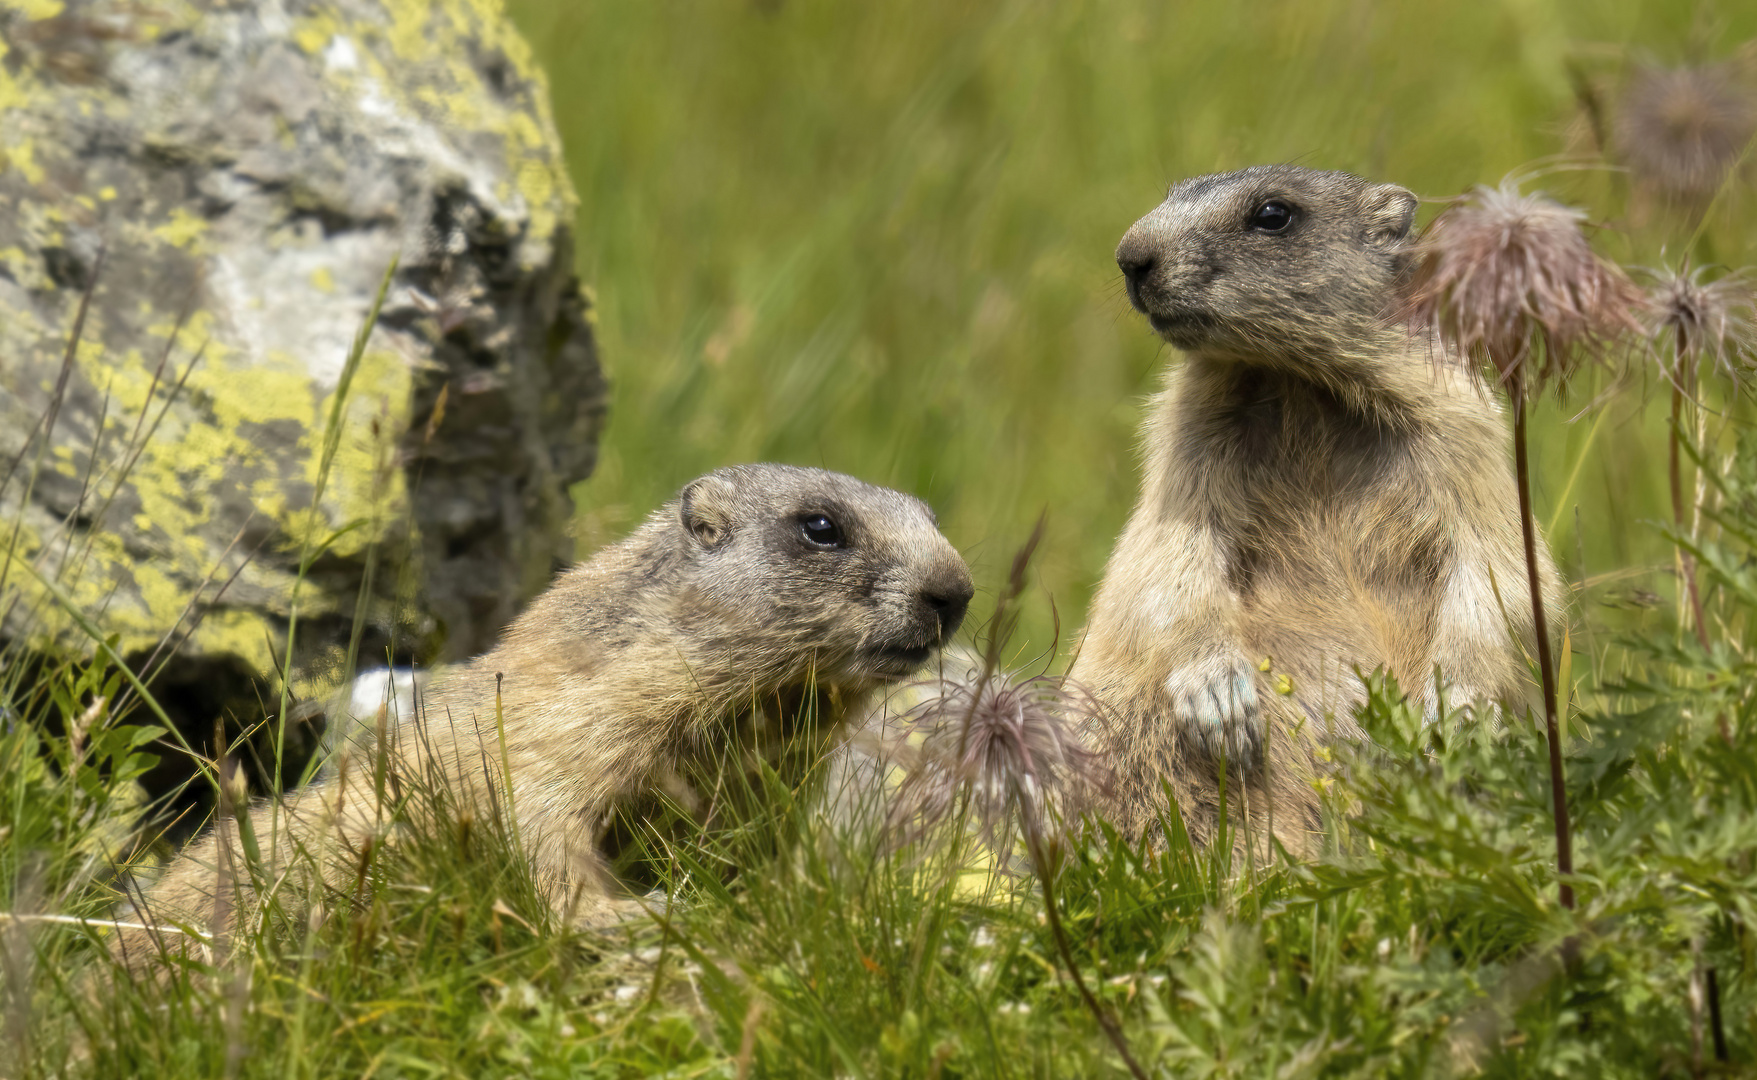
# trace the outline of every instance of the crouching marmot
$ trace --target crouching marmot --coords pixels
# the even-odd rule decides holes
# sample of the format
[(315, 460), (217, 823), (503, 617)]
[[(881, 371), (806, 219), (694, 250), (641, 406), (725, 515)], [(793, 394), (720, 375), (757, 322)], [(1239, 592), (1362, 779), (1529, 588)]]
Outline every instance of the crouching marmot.
[[(1194, 838), (1205, 840), (1216, 828), (1223, 755), (1229, 763), (1227, 802), (1295, 848), (1307, 848), (1318, 805), (1309, 781), (1312, 750), (1326, 735), (1358, 733), (1351, 708), (1364, 697), (1357, 671), (1387, 670), (1432, 710), (1436, 666), (1450, 684), (1450, 702), (1522, 701), (1528, 679), (1514, 641), (1534, 637), (1505, 419), (1467, 365), (1445, 361), (1439, 343), (1388, 319), (1408, 269), (1415, 196), (1401, 187), (1292, 166), (1264, 166), (1183, 181), (1126, 233), (1116, 253), (1131, 301), (1166, 341), (1188, 354), (1152, 403), (1144, 434), (1145, 479), (1139, 503), (1112, 553), (1071, 678), (1093, 690), (1109, 717), (1093, 736), (1116, 769), (1116, 823), (1136, 835), (1153, 825), (1168, 781)], [(1277, 675), (1292, 679), (1290, 697), (1273, 692)], [(1544, 554), (1551, 594), (1557, 579)]]
[[(388, 751), (393, 769), (441, 776), (445, 785), (485, 806), (504, 760), (518, 833), (557, 906), (589, 922), (619, 908), (603, 845), (620, 817), (639, 814), (665, 797), (703, 814), (713, 801), (700, 790), (725, 780), (723, 765), (750, 770), (759, 754), (793, 784), (867, 694), (918, 669), (959, 626), (973, 592), (969, 571), (923, 502), (823, 470), (763, 464), (722, 469), (693, 482), (628, 538), (564, 574), (514, 622), (493, 652), (434, 677), (418, 720), (406, 723)], [(315, 868), (330, 887), (353, 881), (361, 845), (383, 826), (375, 769), (357, 764), (282, 799), (280, 853), (294, 846), (330, 852)], [(237, 830), (224, 823), (182, 855), (144, 895), (144, 922), (205, 924), (213, 917), (220, 844), (243, 866)], [(135, 965), (158, 953), (155, 929), (122, 933), (117, 950)], [(252, 812), (255, 835), (266, 838), (275, 806), (264, 803)], [(271, 881), (284, 867), (261, 867)]]

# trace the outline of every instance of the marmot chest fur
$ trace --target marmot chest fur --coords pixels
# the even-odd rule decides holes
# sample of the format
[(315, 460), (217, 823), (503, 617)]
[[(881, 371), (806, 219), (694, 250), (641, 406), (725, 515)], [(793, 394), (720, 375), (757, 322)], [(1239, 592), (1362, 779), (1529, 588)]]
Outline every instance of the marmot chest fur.
[[(1116, 253), (1132, 304), (1187, 358), (1152, 402), (1144, 433), (1145, 478), (1139, 502), (1109, 561), (1071, 677), (1092, 689), (1109, 715), (1096, 739), (1109, 746), (1118, 769), (1119, 823), (1138, 830), (1152, 824), (1163, 782), (1170, 781), (1195, 836), (1214, 828), (1222, 756), (1237, 770), (1232, 803), (1273, 815), (1285, 840), (1315, 821), (1315, 801), (1302, 775), (1315, 739), (1356, 730), (1350, 711), (1363, 695), (1357, 671), (1389, 670), (1406, 690), (1432, 703), (1436, 666), (1457, 702), (1523, 699), (1526, 678), (1513, 638), (1533, 634), (1505, 421), (1473, 373), (1391, 319), (1408, 261), (1408, 236), (1417, 200), (1409, 191), (1342, 173), (1269, 165), (1183, 181), (1126, 233)], [(1290, 698), (1274, 695), (1263, 661), (1293, 682)]]
[[(605, 846), (620, 816), (639, 814), (663, 798), (700, 810), (699, 787), (724, 780), (724, 767), (749, 768), (760, 754), (791, 784), (870, 692), (917, 670), (959, 626), (973, 591), (968, 570), (923, 502), (823, 470), (764, 464), (724, 468), (694, 481), (626, 539), (564, 574), (515, 621), (492, 652), (434, 677), (417, 716), (401, 724), (390, 752), (395, 768), (431, 777), (486, 806), (493, 762), (505, 761), (519, 836), (556, 901), (589, 920), (614, 906)], [(330, 778), (287, 796), (280, 808), (297, 847), (355, 847), (381, 825), (380, 799), (370, 765), (342, 763)], [(213, 913), (218, 845), (229, 844), (237, 866), (243, 851), (223, 823), (176, 862), (145, 895), (148, 922), (178, 919), (202, 923)], [(130, 954), (157, 952), (149, 933), (134, 933), (120, 943)], [(357, 872), (351, 861), (315, 867), (324, 880)], [(257, 836), (267, 836), (274, 805), (255, 810)]]

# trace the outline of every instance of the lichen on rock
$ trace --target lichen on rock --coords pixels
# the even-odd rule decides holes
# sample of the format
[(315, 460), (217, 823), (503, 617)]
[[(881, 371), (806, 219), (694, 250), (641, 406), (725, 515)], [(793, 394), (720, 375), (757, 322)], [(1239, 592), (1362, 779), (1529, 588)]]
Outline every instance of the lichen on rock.
[[(549, 113), (544, 76), (492, 0), (217, 3), (0, 0), (0, 522), (18, 526), (15, 554), (51, 577), (133, 657), (149, 655), (168, 635), (187, 671), (167, 670), (163, 684), (223, 670), (249, 695), (285, 649), (288, 605), (301, 556), (325, 544), (301, 587), (294, 665), (309, 678), (336, 664), (362, 610), (361, 656), (405, 660), (455, 659), (481, 650), (570, 554), (567, 486), (591, 473), (605, 398), (585, 294), (573, 273), (573, 196)], [(0, 638), (40, 646), (74, 631), (29, 574), (9, 573), (0, 588)], [(343, 429), (320, 505), (312, 506), (324, 433), (348, 351), (394, 258), (401, 262), (345, 403)], [(78, 348), (62, 373), (74, 316), (88, 288), (92, 297)]]

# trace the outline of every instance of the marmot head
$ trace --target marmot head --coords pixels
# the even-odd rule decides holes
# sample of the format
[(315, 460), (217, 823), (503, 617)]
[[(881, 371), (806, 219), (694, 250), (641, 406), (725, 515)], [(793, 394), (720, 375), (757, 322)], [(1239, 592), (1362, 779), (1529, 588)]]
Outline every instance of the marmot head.
[(691, 482), (666, 510), (680, 522), (685, 591), (678, 599), (677, 618), (691, 622), (687, 637), (722, 667), (727, 660), (750, 665), (744, 675), (769, 685), (811, 679), (857, 692), (911, 674), (957, 631), (974, 591), (964, 560), (939, 532), (933, 511), (914, 497), (821, 469), (759, 464), (725, 468)]
[(1235, 172), (1197, 177), (1174, 184), (1163, 203), (1128, 229), (1116, 252), (1131, 302), (1169, 343), (1187, 351), (1249, 359), (1309, 361), (1349, 354), (1351, 346), (1383, 327), (1397, 281), (1407, 270), (1406, 243), (1417, 201), (1409, 191), (1394, 185), (1373, 183), (1350, 174), (1288, 166), (1256, 166)]

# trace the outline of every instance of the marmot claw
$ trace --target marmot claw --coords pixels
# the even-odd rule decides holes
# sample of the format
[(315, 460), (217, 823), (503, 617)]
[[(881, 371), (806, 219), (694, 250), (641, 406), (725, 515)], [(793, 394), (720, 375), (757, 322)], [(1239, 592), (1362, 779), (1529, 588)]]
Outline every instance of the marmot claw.
[(1209, 656), (1174, 671), (1166, 680), (1166, 688), (1176, 714), (1210, 753), (1237, 761), (1254, 760), (1260, 738), (1261, 712), (1255, 668), (1241, 654)]

